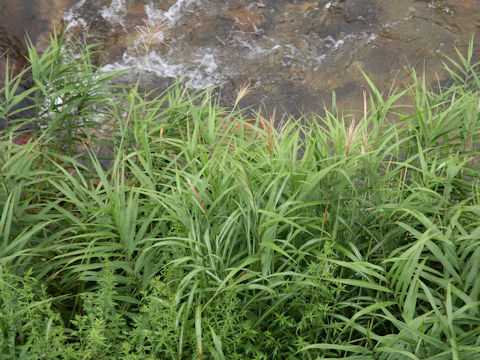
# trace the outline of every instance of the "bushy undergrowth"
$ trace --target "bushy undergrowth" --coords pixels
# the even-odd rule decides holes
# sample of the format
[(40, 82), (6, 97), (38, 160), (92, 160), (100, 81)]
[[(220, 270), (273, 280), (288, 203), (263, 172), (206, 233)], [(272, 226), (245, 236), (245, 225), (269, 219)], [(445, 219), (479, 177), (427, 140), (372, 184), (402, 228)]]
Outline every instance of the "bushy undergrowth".
[[(345, 117), (335, 106), (322, 117), (291, 119), (279, 129), (268, 115), (247, 122), (239, 109), (227, 110), (216, 105), (207, 92), (191, 94), (177, 84), (157, 98), (139, 93), (136, 86), (109, 86), (112, 75), (102, 75), (90, 61), (92, 48), (75, 57), (55, 37), (50, 48), (41, 55), (30, 49), (34, 86), (26, 93), (14, 95), (19, 78), (7, 79), (0, 105), (1, 116), (10, 120), (0, 142), (0, 358), (131, 359), (473, 359), (480, 356), (479, 269), (480, 265), (479, 112), (480, 81), (470, 53), (450, 63), (452, 85), (433, 92), (416, 76), (408, 89), (382, 96), (372, 83), (364, 111)], [(16, 106), (24, 96), (35, 97), (36, 118), (11, 120), (21, 112)], [(26, 139), (13, 130), (27, 121), (42, 125)], [(108, 167), (96, 154), (111, 148)]]

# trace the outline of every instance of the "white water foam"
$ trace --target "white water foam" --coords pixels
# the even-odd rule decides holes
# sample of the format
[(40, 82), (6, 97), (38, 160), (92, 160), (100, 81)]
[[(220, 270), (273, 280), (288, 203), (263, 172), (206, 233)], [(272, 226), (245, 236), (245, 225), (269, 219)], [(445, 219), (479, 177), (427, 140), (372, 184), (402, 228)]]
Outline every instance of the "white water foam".
[(200, 2), (199, 0), (178, 0), (172, 5), (171, 5), (167, 11), (163, 11), (156, 8), (154, 2), (151, 1), (150, 3), (145, 5), (145, 11), (150, 22), (151, 21), (157, 21), (167, 19), (171, 22), (174, 23), (178, 22), (186, 12), (190, 10), (191, 6)]
[(124, 0), (112, 0), (109, 6), (105, 6), (100, 12), (101, 16), (112, 25), (120, 24), (124, 28), (124, 18), (127, 13), (126, 5)]
[(147, 55), (141, 57), (126, 53), (124, 55), (121, 62), (116, 62), (102, 67), (102, 72), (109, 72), (130, 69), (138, 73), (142, 71), (154, 74), (160, 78), (175, 78), (185, 80), (186, 84), (195, 89), (214, 87), (223, 83), (227, 80), (228, 76), (218, 71), (218, 61), (217, 57), (210, 48), (200, 49), (191, 55), (193, 58), (190, 63), (176, 63), (168, 61), (170, 55), (163, 56), (152, 49)]
[[(121, 60), (101, 67), (103, 72), (107, 72), (130, 69), (138, 74), (142, 72), (150, 73), (161, 78), (174, 78), (183, 79), (191, 88), (207, 88), (220, 85), (226, 81), (235, 71), (226, 70), (222, 65), (223, 71), (219, 71), (219, 58), (218, 49), (207, 47), (189, 49), (189, 55), (185, 54), (180, 45), (172, 44), (167, 54), (151, 49), (147, 55), (140, 55), (137, 47), (138, 41), (133, 48), (127, 50), (123, 55)], [(147, 18), (152, 24), (168, 20), (173, 27), (180, 22), (182, 18), (192, 11), (192, 6), (201, 2), (201, 0), (178, 0), (165, 11), (158, 9), (152, 1), (144, 6)], [(122, 15), (124, 0), (113, 0), (106, 14), (102, 13), (102, 16), (106, 16), (113, 20)], [(160, 40), (164, 40), (164, 32), (157, 34)], [(177, 37), (175, 43), (180, 42)], [(117, 1), (114, 7), (113, 1)]]
[(153, 23), (164, 21), (166, 17), (165, 16), (164, 14), (165, 12), (159, 9), (155, 8), (154, 4), (153, 3), (149, 3), (144, 6), (145, 12), (149, 21)]
[(87, 22), (80, 16), (79, 9), (82, 8), (86, 1), (87, 0), (81, 0), (73, 6), (62, 16), (62, 20), (67, 24), (65, 30), (65, 31), (68, 35), (68, 30), (70, 30), (79, 26), (83, 27), (87, 27)]
[(327, 2), (329, 3), (325, 4), (324, 9), (326, 9), (327, 10), (333, 6), (335, 6), (338, 4), (335, 2)]

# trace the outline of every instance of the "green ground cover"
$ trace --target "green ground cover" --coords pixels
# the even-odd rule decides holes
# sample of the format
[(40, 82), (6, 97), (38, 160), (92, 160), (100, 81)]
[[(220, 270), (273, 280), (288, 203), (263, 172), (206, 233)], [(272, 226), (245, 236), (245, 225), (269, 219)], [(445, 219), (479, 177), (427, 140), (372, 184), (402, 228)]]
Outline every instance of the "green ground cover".
[[(32, 89), (15, 95), (20, 77), (7, 79), (0, 101), (0, 117), (10, 120), (0, 139), (0, 359), (473, 359), (480, 357), (479, 272), (480, 265), (479, 144), (480, 136), (480, 79), (472, 60), (473, 49), (455, 61), (447, 60), (452, 80), (449, 86), (432, 91), (415, 75), (408, 89), (381, 95), (372, 83), (362, 110), (346, 117), (334, 105), (324, 115), (287, 119), (281, 127), (274, 128), (272, 115), (245, 120), (241, 110), (220, 108), (208, 92), (189, 93), (177, 84), (155, 99), (138, 91), (138, 86), (113, 86), (109, 81), (114, 75), (101, 74), (92, 63), (94, 47), (75, 48), (75, 57), (56, 37), (42, 55), (30, 49)], [(26, 97), (34, 98), (35, 118), (12, 120), (22, 114), (16, 106)], [(25, 140), (14, 129), (31, 121), (42, 126)], [(99, 155), (106, 149), (111, 158), (109, 165)]]

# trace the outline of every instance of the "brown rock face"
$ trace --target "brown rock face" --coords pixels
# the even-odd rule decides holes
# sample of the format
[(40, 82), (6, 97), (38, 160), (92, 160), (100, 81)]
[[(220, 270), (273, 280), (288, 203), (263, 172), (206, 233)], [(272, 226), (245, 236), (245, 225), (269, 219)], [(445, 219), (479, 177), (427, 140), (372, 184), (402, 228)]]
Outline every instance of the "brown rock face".
[(253, 32), (257, 32), (263, 25), (264, 21), (263, 15), (265, 8), (261, 7), (253, 6), (235, 10), (231, 10), (225, 13), (227, 18), (235, 21), (237, 29), (241, 31), (249, 33)]
[(468, 9), (471, 9), (473, 6), (473, 0), (460, 0), (459, 3), (459, 5), (464, 7)]

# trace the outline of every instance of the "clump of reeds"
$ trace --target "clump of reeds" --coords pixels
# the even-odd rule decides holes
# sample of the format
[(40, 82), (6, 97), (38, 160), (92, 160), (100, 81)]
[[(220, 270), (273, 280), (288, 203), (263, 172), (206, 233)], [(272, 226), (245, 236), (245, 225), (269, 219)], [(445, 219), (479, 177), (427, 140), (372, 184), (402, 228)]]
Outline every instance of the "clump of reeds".
[[(98, 81), (96, 69), (85, 59), (72, 58), (68, 65), (59, 61), (56, 45), (40, 56), (30, 53), (38, 111), (50, 120), (32, 142), (16, 143), (14, 128), (0, 134), (0, 352), (5, 358), (40, 357), (117, 359), (121, 358), (304, 359), (332, 358), (357, 359), (474, 359), (479, 355), (480, 223), (479, 151), (473, 144), (480, 143), (478, 64), (472, 64), (469, 56), (452, 65), (469, 75), (462, 82), (434, 92), (415, 76), (411, 87), (384, 97), (373, 84), (365, 97), (362, 122), (344, 118), (340, 110), (326, 111), (326, 115), (291, 119), (280, 129), (275, 122), (275, 112), (261, 121), (246, 118), (240, 108), (228, 111), (215, 105), (208, 91), (189, 93), (178, 82), (157, 98), (149, 99), (128, 86), (116, 93), (120, 101), (113, 101), (105, 94), (114, 93), (106, 82), (75, 86), (79, 79)], [(57, 146), (55, 133), (63, 128), (81, 128), (87, 120), (104, 116), (119, 126), (110, 138), (114, 149), (111, 166), (105, 169), (93, 151), (81, 159)], [(228, 118), (254, 124), (260, 136), (247, 136), (241, 131), (223, 131)], [(16, 96), (0, 97), (0, 114), (7, 117)], [(61, 108), (51, 101), (47, 112), (41, 96), (64, 96)], [(399, 99), (412, 101), (409, 105), (396, 106)]]

